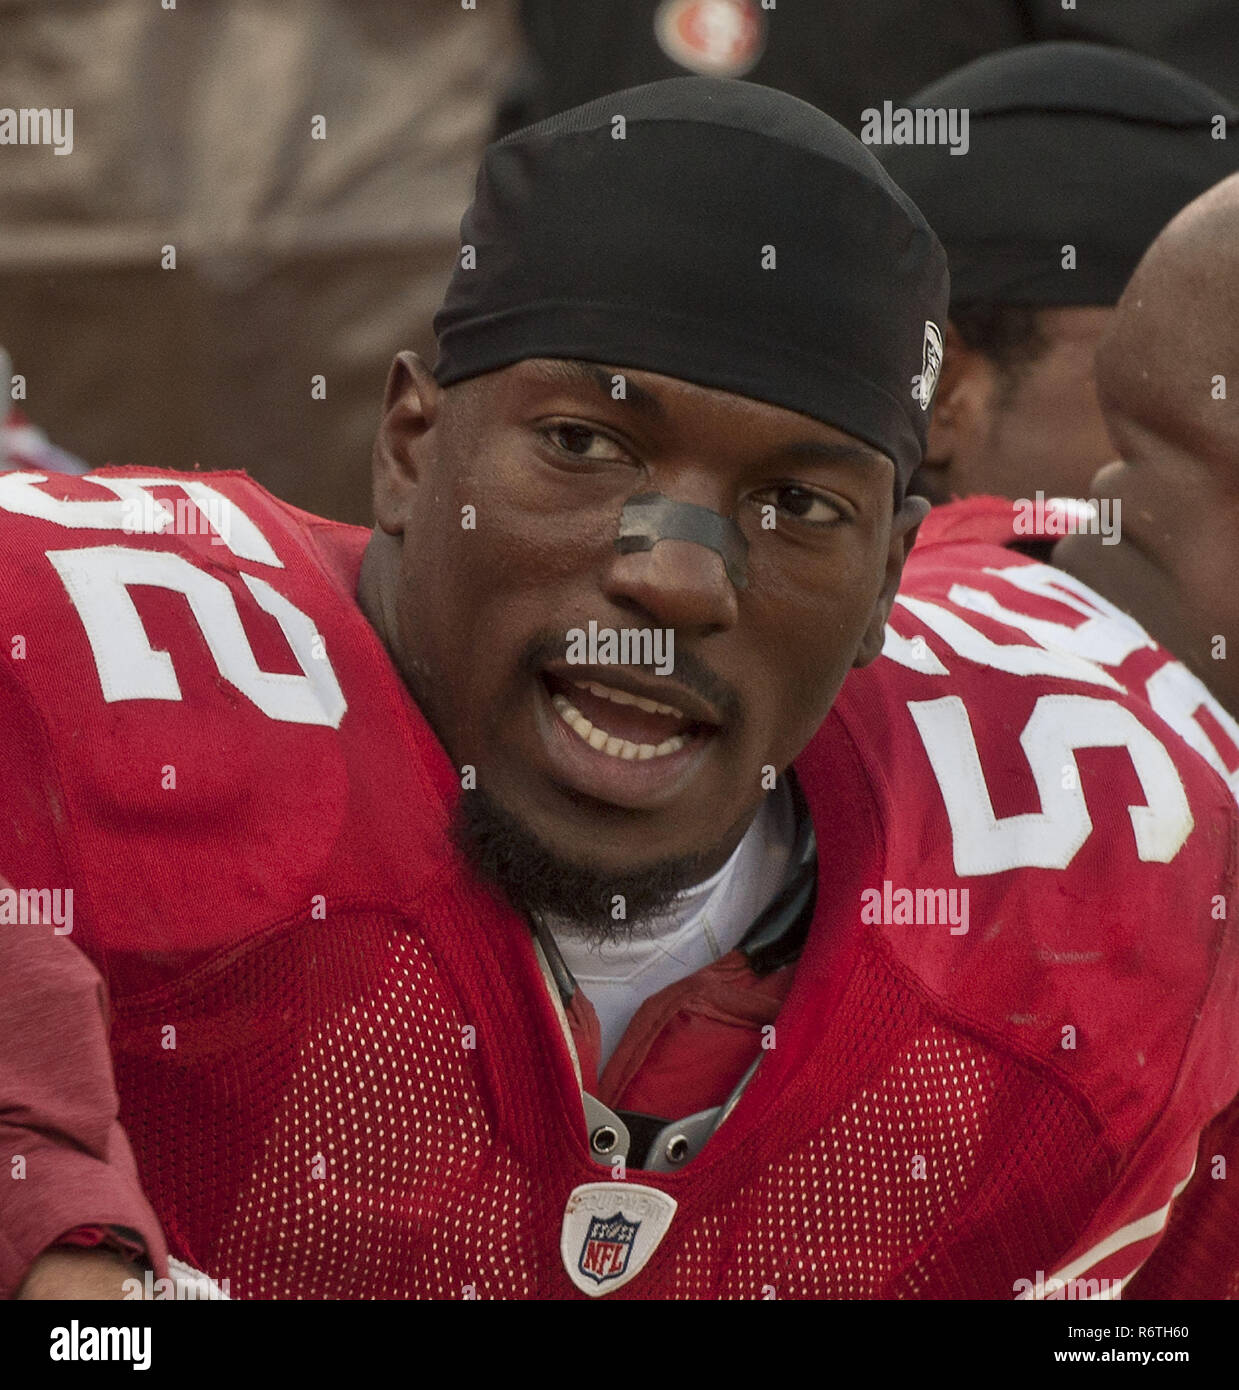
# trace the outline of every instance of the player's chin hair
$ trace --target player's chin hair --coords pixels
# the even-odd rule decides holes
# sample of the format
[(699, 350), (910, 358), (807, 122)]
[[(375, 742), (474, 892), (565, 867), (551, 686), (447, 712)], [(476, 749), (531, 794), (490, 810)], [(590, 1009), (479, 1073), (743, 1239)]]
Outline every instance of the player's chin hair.
[[(454, 842), (479, 879), (500, 890), (516, 909), (527, 916), (537, 913), (571, 921), (573, 934), (594, 942), (624, 940), (653, 919), (665, 915), (677, 893), (703, 878), (702, 854), (662, 860), (631, 871), (604, 870), (564, 859), (550, 850), (519, 822), (480, 790), (465, 791), (459, 801), (453, 827)], [(623, 917), (616, 917), (616, 901), (623, 901)]]

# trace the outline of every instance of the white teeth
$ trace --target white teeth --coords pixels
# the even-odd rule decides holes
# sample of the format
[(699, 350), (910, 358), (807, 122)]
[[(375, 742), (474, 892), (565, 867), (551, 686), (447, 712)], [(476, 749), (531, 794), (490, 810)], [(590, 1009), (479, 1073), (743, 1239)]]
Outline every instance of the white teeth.
[(622, 705), (633, 705), (647, 712), (668, 715), (681, 718), (687, 717), (676, 707), (665, 704), (621, 690), (592, 682), (573, 682), (578, 688), (585, 689), (601, 698), (607, 699)]
[(604, 730), (595, 726), (559, 692), (552, 695), (553, 707), (568, 726), (584, 741), (596, 750), (627, 761), (666, 756), (684, 747), (688, 740), (682, 735), (672, 736), (659, 745), (639, 744), (609, 734)]

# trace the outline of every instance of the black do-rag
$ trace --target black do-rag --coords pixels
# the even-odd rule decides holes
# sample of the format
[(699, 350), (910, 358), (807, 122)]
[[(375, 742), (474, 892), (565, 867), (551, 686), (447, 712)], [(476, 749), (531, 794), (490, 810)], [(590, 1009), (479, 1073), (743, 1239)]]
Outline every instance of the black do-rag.
[[(1183, 207), (1239, 167), (1239, 110), (1218, 92), (1161, 62), (1119, 49), (1084, 43), (1035, 43), (978, 59), (921, 90), (904, 104), (906, 108), (969, 111), (968, 152), (954, 156), (946, 144), (885, 145), (879, 151), (884, 166), (919, 205), (947, 249), (951, 270), (951, 305), (1107, 306), (1116, 303), (1129, 277), (1157, 234)], [(1075, 247), (1075, 269), (1064, 268), (1064, 246)]]
[(929, 392), (938, 369), (931, 340), (943, 326), (949, 289), (944, 252), (920, 212), (857, 139), (817, 109), (784, 93), (740, 81), (685, 76), (622, 91), (514, 133), (485, 151), (473, 203), (461, 223), (462, 255), (435, 323), (440, 355), (434, 373), (443, 386), (531, 357), (573, 358), (667, 375), (797, 411), (856, 436), (894, 460), (901, 488), (924, 454)]

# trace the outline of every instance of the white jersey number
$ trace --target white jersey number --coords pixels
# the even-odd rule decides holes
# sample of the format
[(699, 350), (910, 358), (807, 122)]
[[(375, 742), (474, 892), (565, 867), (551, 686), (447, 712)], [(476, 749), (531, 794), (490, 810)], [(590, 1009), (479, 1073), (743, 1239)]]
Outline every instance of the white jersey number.
[(1168, 751), (1131, 711), (1113, 701), (1086, 696), (1041, 695), (1019, 739), (1034, 778), (1042, 810), (1000, 818), (995, 815), (967, 710), (958, 696), (908, 703), (941, 790), (952, 829), (954, 866), (960, 876), (985, 875), (1023, 867), (1066, 869), (1092, 832), (1092, 822), (1078, 775), (1075, 752), (1081, 748), (1124, 747), (1128, 751), (1148, 804), (1128, 806), (1138, 856), (1143, 861), (1170, 862), (1184, 843), (1195, 825), (1182, 783)]
[[(259, 607), (276, 619), (301, 669), (301, 675), (264, 671), (258, 666), (229, 586), (177, 553), (120, 546), (46, 551), (79, 615), (91, 646), (105, 702), (144, 699), (180, 701), (183, 697), (169, 654), (152, 648), (128, 590), (131, 585), (154, 586), (185, 596), (220, 674), (266, 715), (277, 721), (338, 728), (348, 705), (311, 618), (261, 579), (241, 572), (240, 577)], [(89, 482), (113, 496), (94, 500), (70, 500), (42, 490), (49, 477), (38, 473), (0, 474), (0, 510), (36, 518), (70, 530), (115, 531), (157, 535), (180, 523), (191, 533), (206, 533), (238, 559), (282, 570), (284, 565), (255, 523), (227, 496), (196, 478), (90, 476)], [(184, 497), (174, 505), (154, 494), (155, 488), (179, 488)]]
[(258, 666), (229, 587), (176, 553), (118, 546), (46, 552), (80, 616), (95, 659), (104, 699), (108, 702), (137, 699), (181, 700), (182, 694), (169, 654), (152, 648), (128, 590), (129, 585), (153, 586), (184, 594), (220, 673), (270, 718), (285, 722), (338, 727), (348, 705), (310, 618), (259, 577), (240, 575), (258, 606), (275, 618), (301, 667), (302, 675), (266, 672)]

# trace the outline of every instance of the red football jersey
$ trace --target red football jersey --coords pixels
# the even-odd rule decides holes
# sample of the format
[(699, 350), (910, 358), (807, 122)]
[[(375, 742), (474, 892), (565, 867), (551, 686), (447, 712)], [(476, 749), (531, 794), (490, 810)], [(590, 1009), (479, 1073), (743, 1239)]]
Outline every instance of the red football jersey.
[(921, 528), (901, 592), (919, 595), (933, 586), (968, 611), (995, 615), (1039, 642), (1092, 658), (1130, 692), (1139, 696), (1223, 776), (1239, 799), (1239, 724), (1193, 673), (1149, 637), (1135, 620), (1066, 572), (1033, 561), (1012, 547), (1056, 540), (1068, 525), (1079, 524), (1070, 499), (1048, 499), (1039, 515), (1026, 516), (1022, 505), (997, 497), (976, 497), (934, 509)]
[[(1082, 520), (1071, 500), (1050, 499), (1037, 511), (1003, 498), (977, 497), (935, 509), (922, 527), (905, 576), (904, 593), (926, 600), (942, 596), (972, 612), (992, 614), (1041, 643), (1089, 657), (1135, 695), (1139, 696), (1220, 774), (1239, 798), (1239, 724), (1190, 670), (1152, 640), (1134, 620), (1075, 578), (1046, 564), (1031, 561), (1014, 547), (1056, 540)], [(1175, 1203), (1164, 1239), (1126, 1292), (1129, 1297), (1169, 1299), (1239, 1298), (1239, 1102), (1236, 1098), (1202, 1136), (1193, 1181)], [(1231, 1046), (1239, 1049), (1239, 1019), (1231, 1032)]]
[[(912, 574), (883, 659), (848, 680), (832, 715), (795, 764), (820, 847), (817, 905), (808, 941), (752, 1082), (701, 1154), (676, 1172), (619, 1171), (592, 1161), (572, 1058), (523, 920), (459, 869), (447, 832), (460, 781), (353, 598), (366, 533), (305, 516), (241, 477), (110, 470), (83, 479), (0, 476), (0, 591), (12, 658), (0, 664), (5, 733), (0, 872), (21, 889), (73, 888), (72, 937), (108, 982), (120, 1115), (172, 1253), (246, 1297), (1011, 1297), (1110, 1293), (1145, 1260), (1192, 1169), (1200, 1131), (1239, 1089), (1239, 1052), (1233, 1045), (1239, 961), (1225, 918), (1234, 905), (1236, 809), (1221, 779), (1092, 655), (1058, 651)], [(1042, 616), (1070, 628), (1080, 610), (1047, 597)]]

